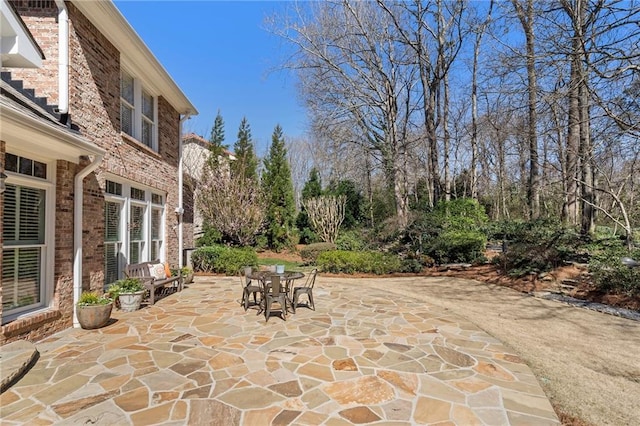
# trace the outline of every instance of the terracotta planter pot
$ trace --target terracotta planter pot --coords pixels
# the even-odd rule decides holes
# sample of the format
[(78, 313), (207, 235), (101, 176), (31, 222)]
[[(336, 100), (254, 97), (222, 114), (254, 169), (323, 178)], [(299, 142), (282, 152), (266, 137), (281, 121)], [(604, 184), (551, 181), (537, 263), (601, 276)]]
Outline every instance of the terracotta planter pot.
[(120, 293), (118, 297), (119, 299), (120, 309), (124, 312), (131, 312), (135, 311), (139, 309), (144, 295), (145, 294), (145, 290), (139, 292), (133, 293)]
[(94, 329), (103, 327), (108, 323), (112, 311), (113, 303), (102, 305), (97, 305), (77, 306), (76, 312), (78, 321), (83, 329)]

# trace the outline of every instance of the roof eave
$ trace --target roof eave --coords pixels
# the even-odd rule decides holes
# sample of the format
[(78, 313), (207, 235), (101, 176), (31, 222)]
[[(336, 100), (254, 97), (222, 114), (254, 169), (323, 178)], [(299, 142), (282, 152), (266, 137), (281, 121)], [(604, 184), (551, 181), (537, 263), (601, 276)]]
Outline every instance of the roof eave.
[(126, 64), (148, 79), (144, 81), (152, 85), (152, 89), (167, 100), (181, 115), (198, 115), (197, 110), (178, 86), (166, 70), (120, 12), (111, 0), (99, 1), (71, 0), (75, 7), (83, 13), (92, 23), (120, 52)]

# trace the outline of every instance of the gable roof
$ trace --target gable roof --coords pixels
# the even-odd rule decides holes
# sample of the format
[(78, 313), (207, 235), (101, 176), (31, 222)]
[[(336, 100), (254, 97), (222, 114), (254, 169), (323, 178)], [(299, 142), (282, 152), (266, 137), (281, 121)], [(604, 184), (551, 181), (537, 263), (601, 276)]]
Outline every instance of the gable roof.
[(197, 115), (198, 111), (192, 104), (154, 55), (124, 17), (111, 0), (92, 1), (80, 0), (71, 0), (74, 6), (84, 14), (92, 23), (120, 52), (122, 60), (139, 76), (145, 76), (145, 86), (149, 85), (152, 90), (166, 99), (180, 114)]
[[(187, 144), (194, 143), (204, 148), (209, 149), (211, 142), (198, 135), (194, 133), (188, 133), (182, 137), (183, 143)], [(223, 152), (228, 157), (233, 160), (235, 159), (235, 154), (227, 149), (224, 149)]]
[(42, 66), (42, 61), (45, 57), (39, 45), (37, 44), (32, 35), (16, 11), (14, 5), (7, 0), (0, 0), (0, 39), (2, 39), (1, 48), (1, 62), (3, 67), (24, 68), (38, 68)]

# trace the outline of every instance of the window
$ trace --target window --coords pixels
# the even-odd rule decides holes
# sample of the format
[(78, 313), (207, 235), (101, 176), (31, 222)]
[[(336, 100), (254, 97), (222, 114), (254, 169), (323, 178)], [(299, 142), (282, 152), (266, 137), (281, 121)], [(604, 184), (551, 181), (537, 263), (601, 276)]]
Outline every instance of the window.
[(121, 71), (121, 131), (138, 140), (148, 147), (157, 151), (157, 99), (142, 87), (141, 81), (124, 71)]
[[(46, 260), (49, 253), (48, 236), (46, 225), (46, 213), (50, 203), (48, 199), (49, 187), (41, 182), (37, 183), (33, 176), (46, 177), (46, 164), (13, 155), (7, 154), (19, 168), (7, 167), (8, 171), (16, 172), (27, 177), (14, 178), (18, 183), (7, 183), (4, 198), (2, 269), (2, 286), (3, 322), (8, 321), (27, 311), (45, 307), (49, 301), (50, 295), (46, 283)], [(40, 175), (44, 169), (45, 175)]]
[(105, 286), (121, 277), (122, 269), (126, 263), (136, 263), (158, 259), (164, 260), (164, 196), (138, 186), (133, 186), (125, 182), (115, 182), (107, 180), (105, 184), (105, 239), (104, 243)]

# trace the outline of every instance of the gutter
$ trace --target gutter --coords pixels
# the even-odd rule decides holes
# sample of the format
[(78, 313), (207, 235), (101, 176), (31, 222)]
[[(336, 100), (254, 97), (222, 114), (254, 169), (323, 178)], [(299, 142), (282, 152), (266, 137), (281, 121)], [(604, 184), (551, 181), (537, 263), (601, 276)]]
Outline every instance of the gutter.
[(68, 12), (64, 0), (56, 0), (56, 4), (58, 8), (58, 93), (59, 97), (58, 102), (58, 112), (62, 115), (61, 122), (67, 125), (69, 110), (69, 27)]
[(83, 234), (83, 182), (84, 178), (97, 169), (102, 162), (105, 154), (97, 154), (91, 163), (79, 172), (74, 179), (74, 228), (73, 232), (74, 236), (73, 282), (73, 305), (74, 309), (73, 322), (74, 328), (79, 328), (80, 325), (77, 319), (77, 303), (82, 292), (82, 272), (83, 250), (82, 238)]
[(179, 147), (178, 170), (178, 206), (175, 211), (178, 222), (178, 267), (181, 268), (186, 265), (184, 265), (183, 253), (184, 249), (183, 234), (183, 216), (184, 212), (183, 199), (183, 154), (182, 131), (183, 122), (189, 119), (193, 112), (187, 111), (184, 116), (180, 118), (179, 125)]

